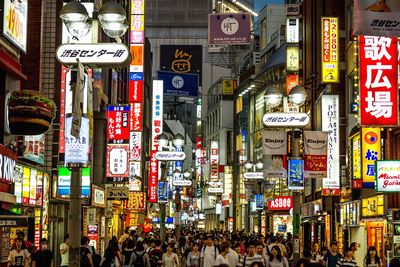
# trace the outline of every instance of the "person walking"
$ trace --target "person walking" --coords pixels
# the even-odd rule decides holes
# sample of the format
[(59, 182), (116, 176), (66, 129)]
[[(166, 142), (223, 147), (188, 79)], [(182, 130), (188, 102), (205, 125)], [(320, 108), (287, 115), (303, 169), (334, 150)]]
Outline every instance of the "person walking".
[(32, 258), (32, 262), (31, 267), (53, 267), (54, 265), (54, 256), (52, 251), (48, 249), (48, 242), (46, 238), (42, 238), (40, 242), (40, 249), (33, 253)]
[[(239, 256), (236, 250), (235, 250), (230, 247), (229, 250), (229, 252), (227, 256), (227, 261), (228, 259), (229, 265), (231, 267), (236, 267), (239, 262)], [(230, 245), (231, 247), (231, 243), (229, 243)]]
[(87, 236), (83, 236), (81, 239), (80, 256), (80, 267), (94, 267), (92, 255), (88, 247), (89, 245), (90, 240), (89, 239)]
[(269, 261), (269, 267), (289, 267), (289, 264), (287, 259), (282, 254), (282, 252), (280, 246), (276, 245), (271, 248), (271, 255)]
[(247, 252), (241, 259), (238, 265), (238, 267), (250, 267), (250, 265), (254, 262), (263, 262), (263, 257), (260, 255), (256, 254), (255, 244), (252, 242), (248, 242), (246, 248), (247, 246)]
[(131, 259), (129, 264), (130, 266), (139, 267), (150, 267), (150, 262), (148, 254), (145, 251), (144, 245), (142, 241), (138, 241), (135, 249), (131, 256)]
[(31, 261), (30, 254), (28, 250), (26, 249), (22, 249), (22, 247), (24, 240), (18, 237), (15, 240), (15, 249), (12, 250), (9, 255), (7, 267), (23, 267), (28, 266)]
[(381, 259), (378, 255), (377, 250), (375, 246), (370, 246), (368, 249), (367, 254), (365, 257), (363, 265), (365, 266), (363, 267), (383, 267), (383, 264)]
[(215, 262), (217, 257), (219, 253), (218, 248), (214, 245), (213, 241), (213, 237), (210, 235), (208, 235), (205, 239), (205, 246), (202, 248), (200, 256), (201, 262), (201, 267), (211, 267), (215, 266)]
[(225, 241), (221, 243), (220, 248), (220, 253), (217, 257), (215, 263), (216, 266), (218, 266), (222, 264), (226, 264), (229, 265), (229, 260), (228, 262), (227, 256), (229, 252), (230, 248), (230, 246), (229, 242)]
[(336, 267), (336, 264), (342, 256), (341, 255), (338, 251), (338, 245), (337, 241), (332, 241), (330, 245), (330, 249), (326, 254), (324, 260), (326, 263), (326, 267)]
[(60, 244), (60, 248), (61, 260), (60, 267), (68, 267), (69, 248), (69, 234), (67, 233), (64, 237), (64, 242)]
[(188, 253), (186, 263), (187, 267), (200, 267), (200, 257), (199, 246), (197, 243), (193, 243), (191, 251)]
[(344, 251), (344, 257), (340, 258), (336, 263), (336, 267), (358, 267), (357, 264), (357, 263), (353, 257), (353, 251), (351, 247), (346, 247)]
[(110, 241), (108, 246), (106, 250), (105, 251), (104, 256), (101, 261), (100, 264), (101, 267), (119, 267), (121, 266), (119, 257), (118, 256), (118, 243), (114, 241)]
[(123, 262), (123, 266), (125, 267), (129, 267), (130, 259), (131, 261), (131, 256), (134, 250), (134, 244), (133, 240), (129, 239), (128, 239), (123, 243), (126, 244), (124, 248), (122, 250)]
[(172, 243), (167, 246), (167, 252), (163, 254), (162, 263), (163, 261), (163, 267), (178, 267), (179, 265), (179, 260), (177, 254), (173, 252), (174, 248), (174, 244)]
[(269, 261), (268, 256), (267, 257), (264, 247), (264, 243), (260, 241), (256, 243), (256, 252), (257, 254), (262, 256), (264, 261), (263, 262), (265, 266), (268, 266), (269, 265)]
[(161, 248), (161, 240), (157, 239), (155, 242), (156, 247), (149, 253), (150, 265), (152, 267), (158, 267), (162, 265), (162, 260), (163, 252)]

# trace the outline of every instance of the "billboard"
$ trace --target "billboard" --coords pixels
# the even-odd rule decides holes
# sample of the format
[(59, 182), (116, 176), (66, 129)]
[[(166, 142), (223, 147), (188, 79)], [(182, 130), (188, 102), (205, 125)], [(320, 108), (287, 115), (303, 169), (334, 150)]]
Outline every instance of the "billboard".
[(288, 162), (288, 188), (291, 190), (303, 190), (304, 188), (304, 161), (300, 159), (290, 159)]
[(338, 18), (328, 17), (322, 17), (321, 20), (322, 36), (321, 40), (322, 46), (321, 50), (322, 68), (322, 82), (327, 83), (339, 83), (339, 27)]
[(209, 14), (208, 25), (208, 41), (209, 45), (237, 45), (250, 44), (251, 20), (251, 13), (225, 13), (223, 14)]
[(360, 95), (360, 109), (361, 125), (366, 126), (398, 126), (398, 80), (397, 42), (396, 38), (372, 36), (359, 36), (359, 61), (360, 69), (359, 73)]
[(79, 139), (77, 139), (71, 135), (72, 116), (67, 116), (65, 122), (65, 158), (64, 160), (65, 164), (88, 164), (89, 160), (89, 118), (85, 117), (81, 117), (81, 123), (80, 130)]
[(188, 96), (197, 97), (199, 89), (199, 76), (195, 74), (181, 74), (183, 73), (178, 74), (174, 72), (158, 71), (158, 79), (164, 81), (164, 95), (177, 96)]
[(304, 158), (305, 164), (304, 168), (306, 173), (304, 174), (306, 178), (327, 178), (327, 156), (328, 136), (328, 132), (312, 131), (304, 131)]
[(264, 160), (264, 177), (269, 178), (287, 178), (287, 166), (286, 162), (287, 154), (287, 133), (284, 131), (270, 131), (264, 130), (263, 133)]
[(340, 140), (339, 131), (339, 117), (340, 113), (339, 108), (339, 95), (322, 95), (322, 130), (328, 132), (328, 155), (327, 178), (323, 178), (323, 189), (322, 194), (325, 196), (340, 196), (340, 153), (339, 144)]
[[(58, 179), (57, 196), (65, 198), (64, 197), (68, 198), (70, 194), (71, 175), (71, 171), (68, 168), (64, 167), (58, 167)], [(90, 197), (90, 168), (83, 168), (81, 169), (82, 193), (82, 197)]]
[(381, 158), (381, 144), (380, 146), (381, 138), (381, 132), (380, 128), (362, 128), (361, 132), (362, 132), (361, 146), (362, 156), (361, 154), (362, 162), (362, 170), (363, 188), (374, 188), (375, 172), (376, 172), (375, 167), (375, 161), (380, 160)]
[(17, 47), (25, 53), (27, 49), (27, 36), (28, 14), (28, 0), (21, 0), (17, 1), (13, 0), (4, 0), (3, 10), (3, 27), (2, 31), (4, 36), (12, 42)]
[(188, 73), (195, 74), (199, 75), (199, 83), (201, 86), (202, 80), (202, 45), (160, 45), (160, 70), (165, 71), (169, 71), (177, 73)]

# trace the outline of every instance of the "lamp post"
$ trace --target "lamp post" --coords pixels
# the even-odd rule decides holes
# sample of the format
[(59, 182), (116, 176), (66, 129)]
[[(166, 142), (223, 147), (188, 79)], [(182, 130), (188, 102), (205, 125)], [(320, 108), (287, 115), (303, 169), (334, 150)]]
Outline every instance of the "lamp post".
[[(172, 149), (172, 145), (175, 146), (175, 147), (177, 151), (181, 151), (185, 143), (184, 137), (180, 134), (176, 134), (172, 140), (164, 133), (161, 133), (158, 137), (158, 139), (160, 150), (162, 150), (165, 148), (171, 151)], [(160, 239), (163, 245), (165, 243), (166, 231), (165, 219), (166, 217), (166, 203), (159, 203), (160, 211)], [(160, 180), (165, 183), (166, 181), (166, 169), (167, 165), (168, 164), (165, 163), (161, 164), (161, 178)], [(178, 196), (179, 198), (179, 193)]]
[[(72, 170), (71, 175), (70, 202), (70, 207), (68, 219), (68, 228), (70, 236), (69, 261), (69, 266), (80, 266), (80, 258), (81, 218), (81, 213), (82, 209), (81, 202), (81, 165), (74, 164), (69, 166)], [(89, 16), (88, 12), (83, 4), (77, 1), (72, 1), (65, 4), (61, 10), (60, 17), (70, 34), (75, 38), (82, 37), (88, 34), (92, 26), (92, 20)], [(125, 24), (126, 14), (123, 7), (116, 3), (105, 3), (101, 8), (99, 12), (99, 20), (105, 34), (112, 38), (114, 38), (120, 43), (120, 37), (124, 35), (129, 25)], [(77, 83), (76, 78), (76, 70), (73, 76), (75, 80), (71, 79), (73, 83)], [(71, 87), (75, 89), (74, 94), (80, 94), (77, 90), (75, 86)], [(74, 101), (73, 105), (79, 105), (81, 104)], [(82, 114), (74, 115), (72, 116), (81, 116)], [(107, 240), (107, 230), (105, 239)]]
[[(292, 88), (288, 96), (289, 101), (294, 105), (299, 107), (304, 105), (306, 101), (307, 97), (307, 93), (304, 87), (300, 85), (296, 85), (296, 86)], [(293, 230), (299, 229), (300, 225), (301, 192), (295, 191), (293, 193)], [(268, 104), (273, 107), (277, 107), (281, 104), (283, 97), (282, 91), (273, 87), (271, 87), (266, 90), (265, 95), (265, 99)], [(293, 133), (292, 146), (292, 157), (299, 157), (300, 155), (299, 146), (300, 148), (300, 137), (301, 133), (299, 129), (294, 129)], [(293, 233), (293, 261), (296, 262), (300, 257), (300, 242), (299, 233)]]

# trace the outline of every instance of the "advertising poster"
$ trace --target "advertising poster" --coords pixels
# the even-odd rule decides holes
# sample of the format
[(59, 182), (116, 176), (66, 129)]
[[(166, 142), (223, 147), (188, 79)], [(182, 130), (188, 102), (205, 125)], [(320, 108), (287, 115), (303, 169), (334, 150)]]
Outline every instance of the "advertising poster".
[(229, 14), (225, 13), (223, 14), (209, 14), (208, 27), (208, 43), (211, 45), (239, 45), (250, 44), (251, 20), (251, 13), (235, 13)]
[(380, 160), (381, 158), (381, 144), (380, 146), (381, 133), (380, 128), (362, 128), (362, 150), (361, 148), (362, 154), (362, 170), (363, 188), (374, 188), (375, 184), (375, 161)]
[(288, 162), (288, 168), (289, 172), (288, 181), (288, 188), (291, 190), (303, 190), (304, 188), (304, 161), (300, 159), (290, 159)]
[(263, 210), (264, 208), (264, 195), (262, 194), (255, 194), (255, 200), (256, 206), (256, 210)]
[(328, 134), (327, 132), (313, 131), (304, 131), (304, 159), (305, 163), (304, 168), (304, 176), (307, 178), (327, 178), (327, 154)]
[(237, 80), (222, 80), (222, 94), (225, 95), (233, 95), (234, 90), (236, 87)]
[(40, 134), (42, 135), (24, 136), (24, 143), (25, 149), (23, 153), (24, 158), (42, 165), (44, 165), (44, 158), (45, 138), (45, 134)]
[(112, 144), (112, 141), (128, 141), (130, 136), (130, 105), (118, 105), (120, 106), (108, 105), (107, 108), (107, 123), (108, 121), (107, 128), (107, 138)]
[(264, 170), (264, 177), (269, 178), (287, 178), (287, 133), (284, 131), (270, 131), (264, 130), (263, 132)]
[(161, 203), (167, 203), (168, 201), (168, 182), (161, 182), (161, 180), (158, 184), (158, 202)]
[(397, 38), (374, 36), (359, 36), (359, 61), (360, 69), (359, 73), (360, 95), (360, 117), (362, 126), (398, 126), (398, 79)]
[(65, 165), (70, 163), (75, 164), (88, 164), (89, 158), (89, 120), (86, 116), (81, 118), (81, 124), (80, 129), (79, 140), (70, 134), (71, 130), (71, 126), (73, 118), (71, 117), (66, 117), (65, 140)]
[(3, 35), (7, 37), (11, 42), (24, 52), (26, 52), (27, 48), (27, 35), (28, 13), (28, 0), (17, 0), (19, 1), (11, 0), (4, 0), (3, 12)]
[(199, 76), (196, 74), (190, 74), (178, 73), (163, 71), (158, 71), (158, 79), (164, 81), (164, 95), (175, 96), (182, 96), (197, 97), (199, 92)]
[(398, 1), (388, 1), (366, 0), (354, 0), (354, 16), (353, 29), (355, 35), (364, 35), (387, 36), (400, 36), (400, 26), (399, 22), (400, 12), (400, 6)]
[(321, 39), (322, 45), (321, 51), (322, 65), (322, 82), (327, 83), (339, 83), (339, 27), (338, 18), (328, 17), (322, 17), (321, 20), (322, 35)]

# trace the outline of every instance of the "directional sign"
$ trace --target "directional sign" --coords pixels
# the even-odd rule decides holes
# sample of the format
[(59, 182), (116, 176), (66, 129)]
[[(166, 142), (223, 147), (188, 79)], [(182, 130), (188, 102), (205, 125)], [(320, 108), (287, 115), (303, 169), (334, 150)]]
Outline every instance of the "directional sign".
[(247, 172), (245, 173), (244, 174), (244, 178), (247, 179), (264, 179), (264, 175), (263, 172)]
[(223, 193), (224, 189), (225, 188), (219, 187), (209, 187), (208, 189), (208, 193)]
[(263, 122), (265, 126), (274, 127), (302, 127), (306, 126), (309, 122), (309, 116), (305, 113), (266, 113), (263, 118)]
[(108, 187), (106, 191), (107, 196), (107, 200), (128, 200), (129, 198), (129, 187)]
[(160, 152), (156, 152), (155, 157), (157, 160), (162, 161), (182, 161), (186, 158), (186, 154), (183, 152), (176, 151), (178, 152), (172, 151), (158, 151)]
[(192, 181), (190, 180), (174, 180), (173, 183), (174, 186), (190, 186), (192, 185)]
[(129, 49), (126, 45), (122, 44), (114, 43), (88, 43), (82, 44), (64, 44), (60, 45), (57, 49), (56, 55), (59, 62), (65, 65), (77, 65), (78, 61), (85, 65), (89, 65), (95, 67), (123, 67), (129, 65), (131, 57)]

